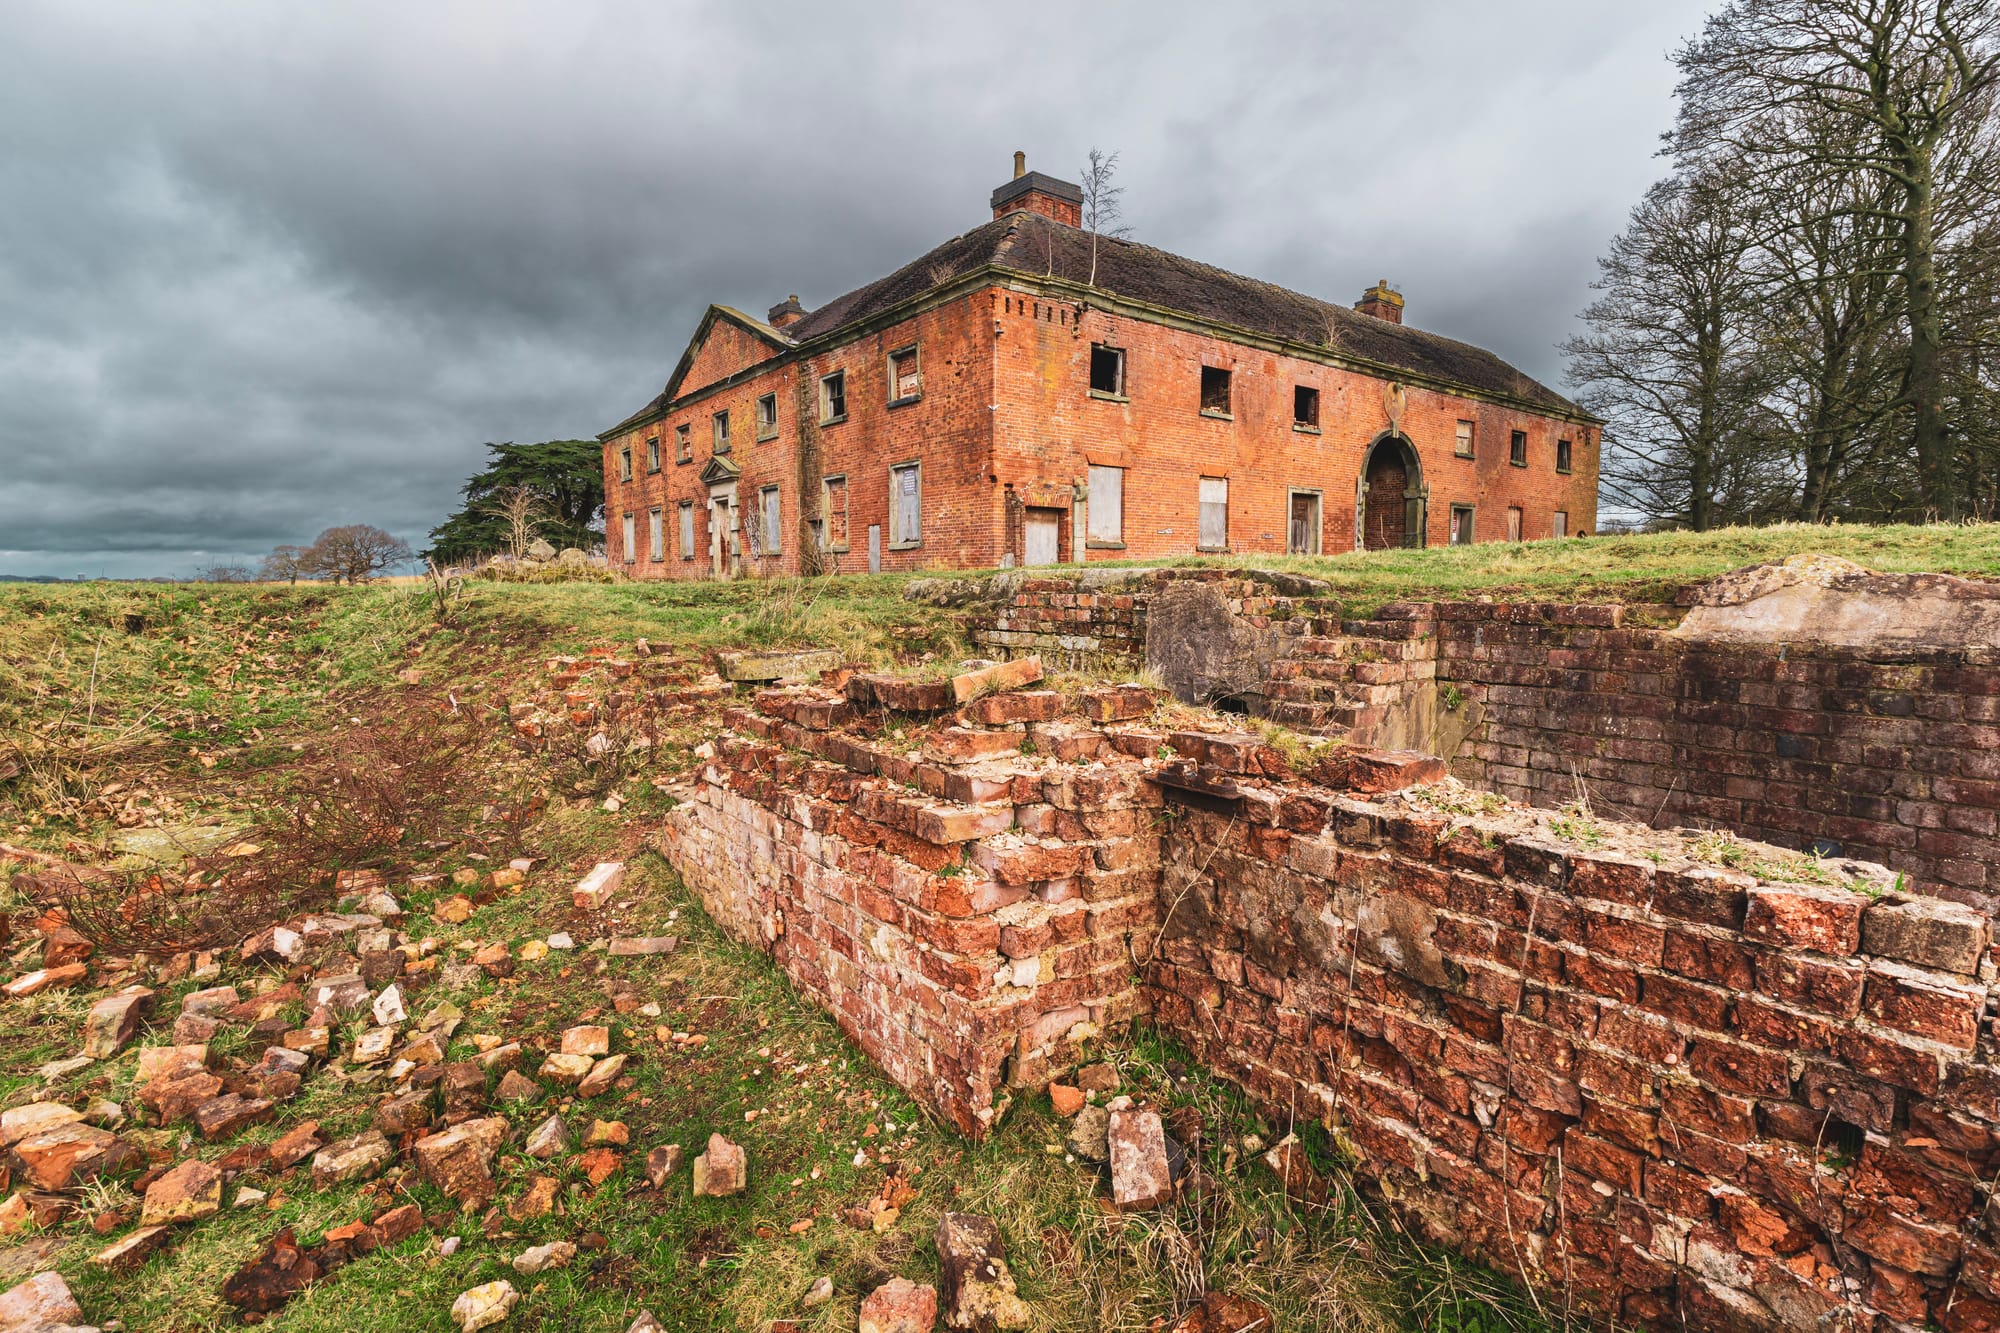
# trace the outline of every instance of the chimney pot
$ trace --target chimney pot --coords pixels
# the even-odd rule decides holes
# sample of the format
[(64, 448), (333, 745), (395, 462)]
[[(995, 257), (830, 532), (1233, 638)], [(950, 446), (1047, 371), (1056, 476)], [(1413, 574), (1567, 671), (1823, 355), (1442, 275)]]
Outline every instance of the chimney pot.
[(1013, 178), (1018, 179), (1026, 173), (1025, 152), (1017, 149), (1013, 154), (1014, 159)]
[(1025, 153), (1017, 150), (1015, 154), (1015, 173), (1012, 179), (993, 190), (990, 200), (993, 218), (997, 219), (1015, 211), (1035, 212), (1068, 226), (1081, 226), (1082, 191), (1077, 184), (1052, 177), (1038, 171), (1026, 170)]

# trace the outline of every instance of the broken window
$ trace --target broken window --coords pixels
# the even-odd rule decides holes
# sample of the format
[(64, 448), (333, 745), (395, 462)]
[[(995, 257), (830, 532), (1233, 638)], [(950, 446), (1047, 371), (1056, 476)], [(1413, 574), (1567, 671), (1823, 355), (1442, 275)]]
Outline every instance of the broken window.
[(1513, 430), (1510, 436), (1510, 463), (1515, 466), (1527, 466), (1527, 436), (1525, 432), (1520, 430)]
[(1089, 388), (1093, 393), (1116, 397), (1125, 396), (1125, 351), (1103, 344), (1092, 344), (1091, 351)]
[(1287, 547), (1288, 554), (1319, 555), (1321, 548), (1322, 514), (1322, 496), (1319, 492), (1294, 491), (1290, 493)]
[(757, 440), (766, 440), (774, 437), (777, 433), (777, 397), (774, 393), (764, 395), (758, 398), (756, 404)]
[(1474, 507), (1465, 505), (1452, 505), (1450, 511), (1449, 542), (1454, 545), (1468, 545), (1474, 542)]
[(827, 550), (842, 551), (848, 550), (848, 490), (844, 475), (826, 477), (822, 482), (821, 529), (822, 544)]
[(619, 458), (620, 481), (628, 483), (633, 480), (632, 452), (629, 446), (620, 449)]
[(1198, 548), (1217, 552), (1226, 548), (1228, 539), (1228, 479), (1219, 477), (1201, 477), (1199, 481)]
[(1553, 515), (1551, 537), (1560, 539), (1568, 536), (1567, 527), (1568, 517), (1566, 511), (1555, 511)]
[(779, 488), (775, 485), (762, 487), (760, 493), (761, 519), (760, 553), (766, 555), (778, 554), (782, 548), (782, 514)]
[(660, 443), (657, 436), (652, 436), (646, 442), (647, 472), (656, 474), (661, 468)]
[(845, 420), (847, 413), (845, 399), (845, 372), (836, 372), (821, 378), (820, 385), (821, 424), (831, 424)]
[(1556, 447), (1556, 468), (1557, 472), (1566, 474), (1572, 472), (1572, 441), (1568, 439), (1558, 439)]
[(1294, 398), (1294, 426), (1302, 428), (1317, 430), (1319, 426), (1320, 402), (1320, 390), (1315, 387), (1301, 385), (1295, 387)]
[(888, 382), (889, 400), (892, 405), (915, 401), (920, 397), (921, 389), (917, 348), (913, 345), (890, 353), (888, 359)]
[(1456, 425), (1455, 456), (1469, 458), (1474, 457), (1474, 422), (1467, 420), (1459, 420)]
[(713, 441), (713, 454), (724, 454), (730, 452), (730, 413), (725, 410), (714, 414), (712, 421)]
[(631, 513), (625, 513), (622, 517), (621, 533), (623, 558), (626, 563), (636, 563), (636, 516)]
[(676, 427), (675, 446), (675, 455), (677, 463), (686, 463), (692, 461), (691, 435), (691, 427), (685, 423)]
[(1506, 539), (1511, 542), (1518, 542), (1522, 540), (1522, 510), (1518, 507), (1509, 507), (1507, 511), (1507, 534)]
[(682, 501), (679, 506), (679, 534), (681, 559), (692, 560), (695, 554), (694, 505), (692, 501)]
[(1123, 480), (1125, 471), (1122, 467), (1091, 465), (1088, 469), (1087, 520), (1086, 538), (1088, 543), (1119, 545), (1123, 540)]
[(654, 506), (649, 513), (650, 560), (657, 561), (664, 559), (665, 549), (663, 509)]
[(1200, 411), (1205, 414), (1228, 416), (1231, 411), (1231, 372), (1227, 369), (1203, 366), (1201, 370), (1200, 393)]
[(890, 542), (892, 549), (917, 546), (921, 540), (921, 464), (911, 462), (890, 468)]

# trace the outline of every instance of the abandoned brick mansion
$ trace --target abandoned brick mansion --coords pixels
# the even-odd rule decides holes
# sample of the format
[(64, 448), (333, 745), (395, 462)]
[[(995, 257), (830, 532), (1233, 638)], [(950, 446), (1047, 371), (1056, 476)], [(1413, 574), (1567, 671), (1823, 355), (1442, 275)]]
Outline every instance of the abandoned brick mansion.
[(604, 435), (609, 560), (638, 577), (690, 578), (757, 572), (984, 567), (1217, 552), (1300, 553), (1585, 535), (1595, 526), (1600, 422), (1489, 353), (1403, 324), (1403, 297), (1382, 283), (1351, 310), (1131, 242), (1084, 231), (1078, 187), (1025, 168), (1017, 153), (1014, 178), (992, 192), (992, 219), (883, 278), (809, 312), (793, 297), (759, 319), (712, 304), (659, 397)]

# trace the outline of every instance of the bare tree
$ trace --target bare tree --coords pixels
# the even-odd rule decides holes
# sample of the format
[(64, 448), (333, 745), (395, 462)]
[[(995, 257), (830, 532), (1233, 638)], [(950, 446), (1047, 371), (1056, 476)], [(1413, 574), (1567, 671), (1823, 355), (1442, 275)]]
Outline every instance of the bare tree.
[(1129, 235), (1130, 229), (1122, 223), (1122, 203), (1123, 187), (1113, 183), (1119, 157), (1116, 151), (1106, 154), (1094, 147), (1089, 152), (1081, 180), (1082, 200), (1082, 221), (1091, 238), (1090, 267), (1087, 285), (1095, 285), (1100, 237), (1117, 238)]
[(1737, 179), (1717, 171), (1699, 180), (1674, 177), (1653, 187), (1600, 265), (1599, 297), (1582, 315), (1589, 330), (1563, 344), (1580, 401), (1608, 419), (1601, 480), (1610, 496), (1651, 520), (1704, 529), (1744, 518), (1767, 501), (1771, 481), (1758, 437), (1761, 390), (1746, 265), (1756, 224)]
[(208, 567), (198, 572), (195, 577), (197, 582), (218, 583), (245, 583), (253, 581), (252, 571), (246, 565), (233, 563)]
[(401, 539), (371, 525), (356, 524), (329, 528), (319, 535), (308, 552), (309, 571), (335, 580), (357, 585), (405, 564), (413, 558), (410, 547)]
[(539, 535), (539, 531), (550, 515), (546, 499), (533, 488), (525, 485), (515, 485), (499, 488), (482, 506), (486, 512), (501, 520), (505, 527), (509, 554), (519, 560)]
[(295, 584), (301, 576), (309, 574), (309, 548), (292, 545), (280, 545), (264, 558), (261, 564), (258, 577), (265, 581), (282, 581)]
[(1985, 121), (2000, 74), (2000, 8), (1990, 0), (1733, 0), (1675, 57), (1682, 73), (1680, 122), (1670, 141), (1684, 161), (1791, 156), (1795, 145), (1770, 136), (1769, 127), (1798, 112), (1845, 123), (1851, 132), (1827, 140), (1814, 166), (1832, 174), (1859, 170), (1881, 177), (1890, 200), (1861, 205), (1891, 223), (1899, 245), (1898, 276), (1908, 343), (1907, 366), (1899, 404), (1914, 417), (1913, 441), (1925, 507), (1938, 518), (1955, 518), (1961, 507), (1946, 409), (1945, 317), (1939, 297), (1939, 154), (1966, 120)]

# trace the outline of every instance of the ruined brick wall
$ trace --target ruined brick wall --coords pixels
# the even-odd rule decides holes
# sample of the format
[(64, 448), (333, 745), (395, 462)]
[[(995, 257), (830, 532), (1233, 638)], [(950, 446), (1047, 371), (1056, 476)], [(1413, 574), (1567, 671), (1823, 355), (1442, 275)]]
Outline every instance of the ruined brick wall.
[(1282, 785), (1227, 772), (1199, 749), (1200, 759), (1160, 770), (1187, 805), (1164, 843), (1164, 934), (1147, 975), (1154, 1020), (1254, 1097), (1280, 1126), (1330, 1126), (1332, 1141), (1433, 1234), (1540, 1288), (1563, 1290), (1627, 1324), (1708, 1328), (1869, 1327), (1873, 1319), (1958, 1330), (2000, 1328), (2000, 1259), (1985, 1211), (2000, 1150), (2000, 1076), (1992, 1062), (1987, 921), (1956, 904), (1764, 882), (1688, 860), (1664, 843), (1618, 856), (1569, 846), (1505, 813), (1489, 818)]
[[(720, 925), (765, 952), (900, 1085), (970, 1135), (982, 1136), (1005, 1107), (1010, 1085), (1040, 1085), (1081, 1040), (1121, 1029), (1139, 1009), (1134, 940), (1149, 940), (1156, 907), (1159, 794), (1131, 763), (1078, 767), (1117, 751), (1158, 745), (1143, 729), (1078, 720), (1051, 692), (1002, 695), (967, 706), (958, 722), (927, 729), (922, 720), (859, 709), (836, 692), (804, 690), (760, 694), (757, 708), (731, 711), (731, 731), (688, 799), (667, 819), (662, 848)], [(1134, 699), (1098, 712), (1152, 711), (1152, 698), (1141, 690)], [(948, 694), (921, 700), (929, 713), (949, 704)]]
[(1549, 806), (1576, 800), (1579, 775), (1596, 807), (1648, 822), (1720, 828), (1795, 849), (1830, 839), (1847, 855), (1881, 862), (1912, 877), (1922, 889), (1949, 894), (1992, 913), (2000, 909), (2000, 662), (1989, 649), (1859, 649), (1802, 643), (1747, 644), (1686, 638), (1664, 629), (1627, 626), (1622, 608), (1448, 603), (1408, 608), (1409, 622), (1438, 637), (1438, 680), (1455, 684), (1478, 715), (1452, 764), (1460, 775), (1503, 794)]

